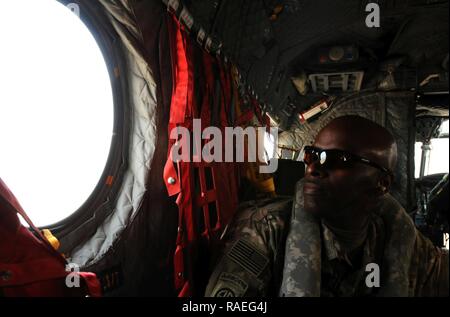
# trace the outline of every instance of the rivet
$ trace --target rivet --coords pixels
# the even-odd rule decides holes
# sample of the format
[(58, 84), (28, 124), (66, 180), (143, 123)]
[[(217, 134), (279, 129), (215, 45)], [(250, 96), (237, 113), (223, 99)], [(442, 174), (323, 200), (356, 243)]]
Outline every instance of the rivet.
[(172, 185), (175, 184), (176, 181), (175, 178), (171, 177), (170, 176), (167, 180), (168, 184)]

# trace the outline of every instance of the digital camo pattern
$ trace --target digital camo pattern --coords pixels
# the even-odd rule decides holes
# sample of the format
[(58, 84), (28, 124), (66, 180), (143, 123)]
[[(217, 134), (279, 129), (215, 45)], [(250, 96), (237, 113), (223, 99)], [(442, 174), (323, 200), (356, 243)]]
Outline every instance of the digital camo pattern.
[(300, 181), (297, 185), (293, 206), (292, 217), (290, 227), (290, 231), (287, 238), (282, 284), (280, 290), (280, 296), (311, 297), (316, 297), (320, 296), (321, 280), (321, 251), (320, 228), (317, 221), (309, 214), (303, 212), (303, 183)]
[[(346, 296), (448, 296), (448, 252), (436, 247), (415, 228), (413, 221), (397, 201), (387, 193), (381, 198), (378, 206), (373, 212), (369, 235), (365, 243), (365, 259), (363, 259), (363, 267), (347, 277), (341, 284), (342, 289), (338, 292)], [(280, 296), (324, 296), (330, 292), (321, 283), (321, 278), (323, 271), (321, 246), (325, 245), (320, 233), (320, 221), (315, 220), (303, 210), (302, 181), (297, 184), (296, 194), (293, 205), (293, 216), (286, 244), (285, 261)], [(365, 283), (366, 274), (362, 274), (366, 263), (371, 259), (375, 259), (380, 268), (381, 282), (379, 288), (360, 287)], [(381, 248), (381, 256), (375, 256), (376, 250)], [(359, 280), (349, 281), (359, 274)]]
[[(339, 244), (332, 233), (323, 228), (321, 221), (304, 212), (303, 208), (302, 181), (297, 184), (296, 194), (293, 203), (288, 199), (280, 199), (248, 202), (242, 205), (234, 221), (225, 237), (226, 242), (222, 257), (212, 274), (206, 290), (206, 296), (232, 297), (251, 296), (293, 296), (297, 297), (326, 296), (448, 296), (448, 252), (436, 247), (416, 230), (412, 221), (397, 201), (388, 194), (382, 197), (377, 208), (372, 215), (367, 238), (363, 246), (363, 254), (360, 266), (343, 275), (338, 270), (334, 260), (342, 257)], [(365, 282), (368, 273), (364, 267), (370, 263), (377, 263), (380, 268), (380, 287), (368, 287)], [(336, 288), (330, 283), (333, 279), (340, 279)]]
[[(382, 263), (382, 251), (384, 232), (384, 224), (381, 218), (377, 215), (372, 215), (369, 223), (366, 237), (364, 243), (353, 251), (348, 253), (338, 240), (331, 230), (327, 228), (323, 222), (321, 223), (322, 231), (322, 246), (324, 250), (322, 257), (321, 276), (322, 276), (320, 297), (343, 297), (366, 296), (375, 296), (377, 289), (367, 287), (366, 282), (367, 275), (366, 266), (371, 263)], [(358, 256), (351, 256), (356, 253)], [(359, 255), (361, 260), (359, 262)]]
[(206, 296), (220, 297), (263, 296), (276, 296), (273, 285), (281, 280), (282, 264), (284, 253), (284, 242), (286, 238), (286, 225), (289, 224), (292, 202), (291, 198), (277, 198), (260, 201), (253, 201), (243, 204), (237, 214), (225, 237), (226, 243), (223, 251), (223, 255), (210, 278), (206, 291)]

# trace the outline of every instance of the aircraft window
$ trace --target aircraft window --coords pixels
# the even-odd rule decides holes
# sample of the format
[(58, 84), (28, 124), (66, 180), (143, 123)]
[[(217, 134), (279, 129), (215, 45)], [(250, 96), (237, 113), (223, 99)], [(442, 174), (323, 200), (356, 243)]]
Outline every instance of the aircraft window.
[[(440, 134), (439, 138), (435, 138), (431, 139), (429, 157), (426, 158), (425, 170), (424, 171), (424, 176), (433, 174), (442, 173), (449, 173), (449, 120), (445, 120), (442, 124), (440, 128)], [(420, 170), (422, 155), (422, 142), (415, 142), (415, 177), (418, 178), (420, 177)]]
[(275, 141), (276, 141), (274, 136), (271, 134), (266, 132), (264, 136), (264, 142), (265, 158), (266, 162), (268, 162), (273, 158), (274, 158), (276, 151), (275, 146), (276, 148)]
[(99, 47), (89, 30), (77, 16), (62, 4), (53, 0), (3, 1), (0, 13), (0, 32), (2, 43), (0, 54), (0, 176), (16, 196), (24, 209), (37, 226), (46, 226), (64, 219), (76, 211), (88, 198), (96, 186), (104, 170), (110, 150), (114, 120), (114, 113), (111, 83), (106, 64)]
[(440, 137), (448, 137), (449, 135), (449, 120), (447, 120), (443, 122), (440, 128)]

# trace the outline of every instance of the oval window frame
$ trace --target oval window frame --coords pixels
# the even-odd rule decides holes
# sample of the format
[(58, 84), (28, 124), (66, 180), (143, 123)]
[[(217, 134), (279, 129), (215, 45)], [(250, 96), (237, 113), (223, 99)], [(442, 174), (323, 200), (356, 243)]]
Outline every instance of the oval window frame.
[(107, 160), (98, 183), (82, 205), (69, 216), (47, 227), (60, 239), (74, 232), (83, 225), (90, 223), (94, 226), (93, 230), (111, 213), (112, 209), (107, 207), (113, 205), (120, 189), (128, 163), (128, 156), (130, 125), (130, 110), (125, 106), (128, 96), (126, 79), (119, 75), (126, 69), (126, 65), (122, 50), (115, 40), (113, 27), (101, 9), (99, 3), (92, 3), (88, 5), (74, 1), (56, 0), (69, 9), (69, 5), (75, 5), (79, 8), (80, 20), (93, 36), (100, 50), (109, 74), (111, 87), (114, 112), (113, 117), (113, 133)]

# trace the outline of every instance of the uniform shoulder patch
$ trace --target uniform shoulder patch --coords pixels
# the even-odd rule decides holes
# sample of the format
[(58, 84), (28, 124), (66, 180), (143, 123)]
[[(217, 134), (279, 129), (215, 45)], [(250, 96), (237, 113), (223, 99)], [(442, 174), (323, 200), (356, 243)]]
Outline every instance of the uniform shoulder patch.
[(237, 240), (227, 255), (228, 257), (247, 271), (255, 276), (259, 276), (265, 269), (269, 263), (269, 259), (265, 255), (249, 242), (243, 239)]
[(220, 276), (217, 284), (212, 293), (212, 297), (243, 297), (248, 288), (248, 284), (242, 279), (238, 276), (227, 272), (223, 272)]

